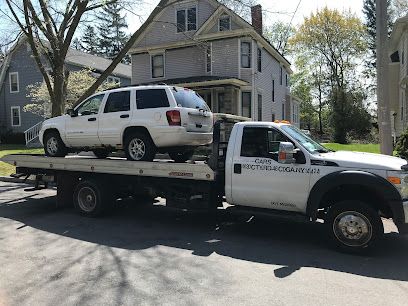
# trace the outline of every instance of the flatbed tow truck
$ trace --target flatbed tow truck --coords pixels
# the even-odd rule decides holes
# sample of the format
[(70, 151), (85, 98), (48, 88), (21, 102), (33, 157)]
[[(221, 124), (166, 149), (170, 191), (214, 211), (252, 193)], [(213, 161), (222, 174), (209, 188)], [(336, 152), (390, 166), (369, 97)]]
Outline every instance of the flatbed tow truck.
[(5, 156), (1, 160), (17, 167), (15, 176), (21, 177), (36, 176), (36, 188), (47, 188), (49, 181), (57, 185), (57, 206), (73, 205), (83, 215), (95, 216), (107, 211), (118, 198), (132, 197), (137, 201), (138, 197), (161, 197), (166, 199), (166, 206), (190, 210), (203, 210), (216, 214), (226, 201), (234, 211), (250, 214), (264, 214), (280, 218), (301, 220), (307, 222), (322, 220), (326, 225), (327, 232), (335, 246), (347, 251), (356, 252), (365, 250), (378, 242), (383, 234), (382, 218), (392, 219), (401, 234), (408, 232), (408, 164), (404, 159), (376, 154), (349, 152), (331, 152), (287, 122), (243, 122), (237, 117), (229, 116), (215, 122), (211, 153), (205, 161), (193, 161), (186, 163), (176, 163), (169, 161), (138, 162), (117, 158), (100, 159), (74, 156), (62, 158), (38, 155), (18, 154)]

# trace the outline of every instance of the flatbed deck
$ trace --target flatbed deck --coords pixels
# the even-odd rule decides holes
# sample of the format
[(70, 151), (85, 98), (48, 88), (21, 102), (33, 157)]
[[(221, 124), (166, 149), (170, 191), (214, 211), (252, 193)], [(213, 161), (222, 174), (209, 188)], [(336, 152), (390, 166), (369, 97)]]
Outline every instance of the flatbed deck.
[(112, 174), (151, 177), (170, 178), (176, 178), (189, 180), (210, 181), (214, 181), (216, 176), (214, 171), (204, 162), (184, 163), (177, 163), (167, 160), (156, 160), (152, 162), (141, 162), (129, 161), (123, 158), (115, 158), (99, 159), (91, 157), (81, 156), (76, 155), (64, 157), (50, 157), (42, 155), (26, 154), (12, 154), (7, 155), (0, 159), (2, 161), (20, 168), (25, 168), (43, 170), (47, 172), (60, 171), (66, 171), (92, 173)]

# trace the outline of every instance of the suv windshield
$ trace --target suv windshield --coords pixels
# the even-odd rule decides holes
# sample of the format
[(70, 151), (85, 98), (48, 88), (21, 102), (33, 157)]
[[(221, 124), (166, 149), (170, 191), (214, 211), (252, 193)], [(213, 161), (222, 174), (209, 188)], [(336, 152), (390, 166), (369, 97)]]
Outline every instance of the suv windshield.
[(290, 125), (284, 125), (280, 127), (289, 135), (311, 153), (325, 153), (329, 152), (329, 150), (303, 133), (301, 130), (294, 126)]
[(210, 110), (206, 103), (201, 96), (198, 95), (195, 91), (187, 89), (173, 89), (172, 91), (176, 101), (177, 105), (181, 107), (199, 109), (210, 111)]

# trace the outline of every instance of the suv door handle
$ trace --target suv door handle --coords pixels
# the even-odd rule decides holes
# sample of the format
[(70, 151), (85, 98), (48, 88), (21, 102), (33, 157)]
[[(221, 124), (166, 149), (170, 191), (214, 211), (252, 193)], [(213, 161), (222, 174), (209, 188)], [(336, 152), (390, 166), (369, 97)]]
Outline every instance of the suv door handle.
[(94, 121), (98, 120), (94, 117), (90, 118), (89, 117), (88, 121)]
[(234, 164), (234, 173), (237, 174), (241, 174), (242, 172), (242, 165), (240, 164)]
[(129, 114), (123, 114), (119, 116), (121, 117), (119, 118), (129, 118)]

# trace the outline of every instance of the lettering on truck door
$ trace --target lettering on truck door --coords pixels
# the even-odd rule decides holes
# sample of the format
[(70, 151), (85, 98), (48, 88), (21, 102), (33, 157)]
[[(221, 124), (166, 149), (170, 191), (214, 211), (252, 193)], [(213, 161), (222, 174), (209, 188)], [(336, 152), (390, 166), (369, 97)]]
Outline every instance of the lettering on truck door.
[(288, 138), (276, 129), (268, 127), (244, 127), (240, 152), (235, 153), (233, 159), (232, 182), (232, 196), (234, 204), (246, 206), (283, 210), (304, 212), (308, 196), (310, 174), (318, 169), (312, 170), (309, 161), (303, 164), (284, 164), (278, 163), (278, 154), (280, 142), (291, 142)]

